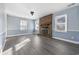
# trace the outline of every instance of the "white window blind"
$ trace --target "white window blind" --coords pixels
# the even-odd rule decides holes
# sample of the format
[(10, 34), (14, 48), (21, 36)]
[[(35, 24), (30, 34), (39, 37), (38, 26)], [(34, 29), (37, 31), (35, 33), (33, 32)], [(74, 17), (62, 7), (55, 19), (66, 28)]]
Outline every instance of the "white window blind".
[(27, 30), (27, 20), (20, 20), (20, 30)]

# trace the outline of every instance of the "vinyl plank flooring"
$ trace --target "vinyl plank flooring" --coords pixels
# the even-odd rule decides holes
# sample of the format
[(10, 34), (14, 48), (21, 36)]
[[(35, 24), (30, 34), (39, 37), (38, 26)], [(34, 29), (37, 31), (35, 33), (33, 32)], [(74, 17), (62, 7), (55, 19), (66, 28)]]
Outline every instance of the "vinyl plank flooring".
[(8, 37), (3, 51), (3, 55), (78, 55), (79, 53), (79, 45), (77, 44), (70, 43), (55, 39), (47, 38), (43, 36), (37, 35), (22, 35), (24, 36), (20, 36)]

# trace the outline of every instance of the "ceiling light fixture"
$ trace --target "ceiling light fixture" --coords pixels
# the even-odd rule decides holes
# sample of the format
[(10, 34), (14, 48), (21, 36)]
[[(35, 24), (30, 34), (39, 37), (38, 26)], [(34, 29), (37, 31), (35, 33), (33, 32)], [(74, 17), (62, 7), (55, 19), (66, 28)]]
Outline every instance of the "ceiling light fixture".
[(29, 13), (33, 16), (34, 15), (34, 11), (32, 11)]

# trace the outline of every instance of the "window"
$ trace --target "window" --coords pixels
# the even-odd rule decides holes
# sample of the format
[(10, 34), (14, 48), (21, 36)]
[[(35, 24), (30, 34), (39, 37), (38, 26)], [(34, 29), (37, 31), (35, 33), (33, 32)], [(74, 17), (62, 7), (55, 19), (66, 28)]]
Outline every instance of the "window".
[(39, 21), (37, 21), (39, 20), (35, 21), (35, 30), (38, 31), (39, 31)]
[(20, 20), (20, 30), (27, 30), (27, 20)]

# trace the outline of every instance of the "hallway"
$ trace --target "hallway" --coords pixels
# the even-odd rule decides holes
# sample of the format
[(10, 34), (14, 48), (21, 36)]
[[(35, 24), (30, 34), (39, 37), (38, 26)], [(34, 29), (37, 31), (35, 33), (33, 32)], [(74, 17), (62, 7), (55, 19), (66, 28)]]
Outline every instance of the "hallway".
[(23, 36), (18, 36), (12, 37), (8, 37), (3, 51), (3, 55), (70, 55), (79, 54), (79, 50), (78, 52), (79, 48), (79, 45), (74, 44), (62, 41), (54, 39), (47, 38), (39, 35), (25, 35)]

